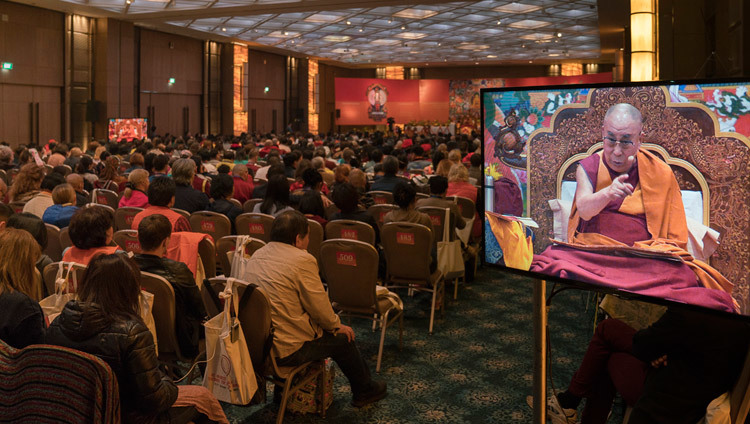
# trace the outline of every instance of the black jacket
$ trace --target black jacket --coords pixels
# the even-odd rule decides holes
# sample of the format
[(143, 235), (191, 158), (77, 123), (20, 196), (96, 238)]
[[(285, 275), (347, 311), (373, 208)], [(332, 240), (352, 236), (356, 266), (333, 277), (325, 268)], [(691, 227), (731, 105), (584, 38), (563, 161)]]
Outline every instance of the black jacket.
[(0, 339), (9, 345), (18, 349), (21, 349), (29, 345), (44, 343), (45, 333), (45, 321), (43, 313), (39, 304), (28, 296), (20, 291), (13, 291), (3, 290), (0, 294)]
[(186, 211), (192, 214), (193, 212), (205, 210), (209, 203), (208, 197), (203, 193), (187, 185), (176, 185), (174, 208), (181, 209)]
[(235, 221), (236, 217), (242, 213), (242, 209), (238, 207), (233, 203), (225, 199), (217, 199), (209, 205), (208, 210), (214, 212), (222, 214), (228, 217), (231, 222), (231, 230), (232, 234), (236, 234), (235, 227)]
[(199, 341), (203, 336), (203, 328), (202, 323), (207, 314), (202, 299), (200, 291), (195, 282), (193, 274), (184, 263), (165, 258), (161, 258), (153, 255), (139, 254), (133, 256), (141, 271), (155, 274), (164, 278), (172, 285), (175, 295), (175, 330), (181, 353), (187, 357), (194, 357), (198, 352)]
[(66, 305), (61, 314), (48, 328), (46, 342), (79, 350), (98, 356), (111, 367), (118, 381), (123, 422), (134, 423), (157, 423), (168, 422), (168, 411), (177, 398), (178, 390), (175, 384), (160, 371), (152, 335), (140, 319), (109, 321), (98, 304), (70, 301)]

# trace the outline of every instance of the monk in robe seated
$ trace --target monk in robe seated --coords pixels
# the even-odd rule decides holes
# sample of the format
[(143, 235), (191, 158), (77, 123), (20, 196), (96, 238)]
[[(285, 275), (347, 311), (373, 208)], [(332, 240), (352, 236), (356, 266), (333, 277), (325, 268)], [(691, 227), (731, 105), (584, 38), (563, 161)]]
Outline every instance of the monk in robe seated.
[[(640, 110), (629, 104), (616, 104), (607, 111), (603, 125), (603, 151), (580, 161), (576, 174), (577, 187), (568, 225), (568, 244), (555, 244), (534, 257), (529, 271), (579, 280), (642, 294), (733, 312), (738, 309), (731, 296), (732, 284), (717, 271), (704, 262), (695, 259), (686, 251), (688, 231), (680, 189), (669, 165), (651, 153), (640, 148), (642, 121)], [(641, 257), (631, 248), (644, 249), (639, 253), (664, 252), (672, 254), (670, 258)]]

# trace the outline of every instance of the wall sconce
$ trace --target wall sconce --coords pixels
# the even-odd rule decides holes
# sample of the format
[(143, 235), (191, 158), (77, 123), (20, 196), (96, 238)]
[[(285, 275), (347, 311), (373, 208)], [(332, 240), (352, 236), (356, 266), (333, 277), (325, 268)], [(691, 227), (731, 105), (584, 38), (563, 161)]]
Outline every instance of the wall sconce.
[(631, 44), (631, 81), (648, 81), (658, 79), (658, 72), (656, 68), (656, 47), (657, 43), (656, 26), (656, 0), (631, 0), (630, 22)]

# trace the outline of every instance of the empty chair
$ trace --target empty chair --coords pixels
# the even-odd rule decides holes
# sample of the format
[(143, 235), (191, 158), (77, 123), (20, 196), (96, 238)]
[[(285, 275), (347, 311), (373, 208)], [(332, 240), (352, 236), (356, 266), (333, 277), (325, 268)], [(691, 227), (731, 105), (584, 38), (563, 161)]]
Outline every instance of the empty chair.
[(322, 271), (328, 285), (328, 292), (334, 309), (341, 311), (340, 315), (348, 315), (372, 320), (380, 323), (381, 329), (381, 334), (376, 367), (378, 373), (381, 365), (383, 347), (387, 327), (399, 318), (399, 348), (401, 348), (403, 332), (403, 311), (401, 305), (395, 302), (389, 297), (378, 297), (376, 292), (378, 267), (379, 258), (378, 253), (372, 244), (355, 240), (337, 239), (332, 239), (324, 242), (321, 246), (321, 265)]
[(48, 241), (47, 246), (44, 252), (47, 255), (55, 262), (62, 260), (62, 253), (63, 249), (60, 242), (60, 229), (52, 224), (45, 224), (47, 231), (47, 237)]
[(217, 260), (216, 255), (216, 250), (214, 242), (209, 238), (203, 238), (198, 244), (198, 254), (199, 254), (206, 278), (212, 278), (216, 276), (216, 264)]
[(393, 195), (391, 192), (383, 191), (370, 191), (366, 193), (372, 197), (372, 198), (376, 205), (381, 204), (393, 204)]
[(381, 241), (385, 254), (387, 266), (387, 274), (386, 279), (389, 287), (403, 287), (432, 293), (429, 332), (432, 333), (436, 307), (438, 302), (443, 310), (444, 303), (444, 280), (440, 271), (430, 272), (432, 240), (432, 233), (429, 228), (420, 224), (401, 222), (392, 222), (384, 225), (381, 231)]
[(260, 213), (243, 213), (236, 218), (235, 223), (235, 227), (238, 235), (249, 235), (254, 238), (256, 238), (268, 243), (270, 240), (271, 227), (273, 223), (274, 216)]
[(136, 215), (143, 210), (143, 208), (131, 207), (124, 207), (118, 208), (115, 212), (114, 219), (115, 231), (131, 229), (133, 220)]
[(197, 232), (210, 235), (215, 241), (225, 236), (231, 235), (231, 222), (227, 216), (219, 213), (207, 211), (197, 211), (190, 215), (189, 221), (193, 232)]
[(122, 249), (128, 252), (139, 253), (141, 252), (141, 248), (140, 243), (138, 240), (138, 230), (123, 229), (115, 232), (113, 236), (113, 241)]
[(474, 202), (470, 199), (465, 197), (457, 196), (450, 196), (445, 198), (456, 202), (463, 218), (468, 220), (474, 218), (476, 213), (476, 206)]
[(420, 212), (425, 213), (429, 217), (432, 224), (436, 242), (441, 241), (449, 241), (455, 239), (455, 224), (449, 212), (449, 216), (452, 221), (448, 223), (449, 227), (449, 233), (450, 240), (442, 240), (444, 232), (445, 218), (445, 208), (425, 206), (415, 208)]
[(121, 417), (118, 382), (113, 372), (107, 363), (96, 356), (65, 347), (48, 345), (32, 345), (20, 350), (9, 346), (0, 340), (0, 373), (3, 377), (0, 381), (0, 416), (3, 422), (60, 422), (63, 418), (66, 423), (76, 424), (95, 423), (109, 424), (120, 423)]
[(114, 191), (103, 189), (94, 189), (92, 192), (92, 203), (109, 206), (114, 209), (118, 209), (119, 195)]
[(380, 230), (382, 230), (383, 225), (385, 216), (391, 211), (398, 208), (396, 205), (390, 204), (376, 204), (369, 207), (367, 211), (375, 220)]
[[(46, 266), (43, 271), (42, 279), (48, 293), (51, 294), (55, 293), (55, 284), (60, 262), (55, 262)], [(81, 264), (73, 263), (72, 268), (76, 275), (76, 281), (81, 281), (84, 273), (87, 267)], [(68, 287), (69, 292), (74, 293), (77, 289), (70, 280)], [(69, 266), (70, 262), (63, 262), (66, 273)]]
[(345, 239), (356, 240), (375, 245), (376, 238), (374, 229), (369, 224), (359, 221), (344, 219), (329, 221), (325, 228), (326, 235), (326, 239), (340, 238)]
[(247, 213), (251, 213), (256, 204), (262, 203), (263, 199), (248, 199), (242, 206), (242, 208), (243, 212)]

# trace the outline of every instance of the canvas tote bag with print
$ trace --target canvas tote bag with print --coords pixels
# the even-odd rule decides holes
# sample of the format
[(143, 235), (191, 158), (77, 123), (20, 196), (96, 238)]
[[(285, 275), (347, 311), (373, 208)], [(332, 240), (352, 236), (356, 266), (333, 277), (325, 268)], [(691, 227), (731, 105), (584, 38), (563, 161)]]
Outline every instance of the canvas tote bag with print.
[(238, 405), (245, 405), (249, 403), (258, 387), (252, 363), (244, 335), (237, 316), (239, 297), (236, 292), (237, 285), (242, 283), (233, 278), (228, 278), (225, 288), (218, 296), (224, 300), (224, 311), (208, 321), (204, 325), (205, 329), (207, 364), (203, 385), (215, 395), (218, 400)]
[(443, 240), (437, 243), (438, 257), (438, 268), (442, 273), (446, 279), (456, 278), (464, 274), (465, 269), (461, 249), (461, 241), (458, 239), (450, 241), (449, 231), (450, 223), (450, 209), (445, 207), (445, 213), (443, 229)]
[(77, 275), (74, 269), (74, 263), (68, 262), (67, 272), (65, 269), (65, 263), (60, 261), (55, 282), (55, 293), (41, 300), (39, 304), (43, 311), (45, 317), (50, 324), (59, 316), (67, 302), (76, 298), (74, 292), (77, 288)]

